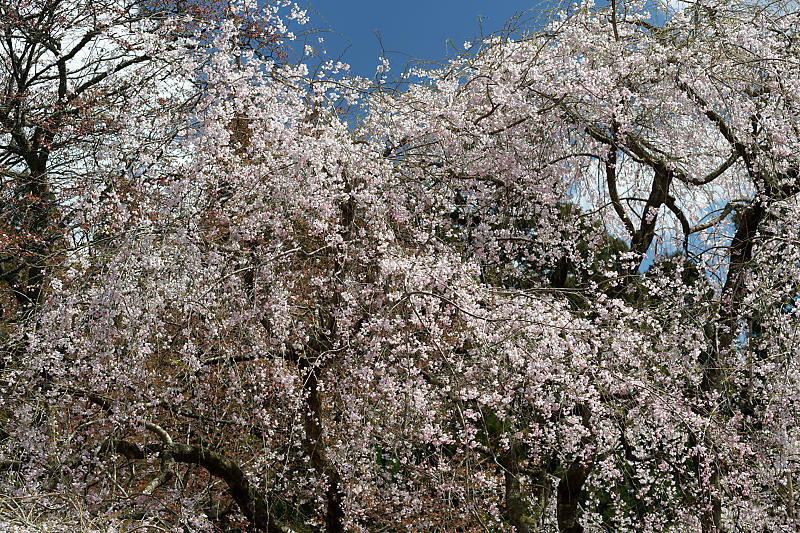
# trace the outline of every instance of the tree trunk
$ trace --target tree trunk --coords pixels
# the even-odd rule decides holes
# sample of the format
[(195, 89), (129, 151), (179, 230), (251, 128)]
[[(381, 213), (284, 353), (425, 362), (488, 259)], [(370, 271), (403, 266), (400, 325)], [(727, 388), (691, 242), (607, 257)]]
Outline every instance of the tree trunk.
[(501, 463), (504, 469), (505, 481), (505, 516), (509, 523), (515, 527), (517, 533), (531, 533), (526, 514), (526, 505), (521, 491), (519, 479), (519, 459), (520, 451), (518, 443), (512, 443), (509, 450), (502, 456)]

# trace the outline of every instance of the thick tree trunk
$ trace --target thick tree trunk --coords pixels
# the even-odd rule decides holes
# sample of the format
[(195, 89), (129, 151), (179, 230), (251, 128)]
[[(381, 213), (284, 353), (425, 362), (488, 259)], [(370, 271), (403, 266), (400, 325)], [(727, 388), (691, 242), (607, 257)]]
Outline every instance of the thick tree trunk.
[[(572, 462), (560, 480), (557, 489), (557, 521), (560, 533), (583, 533), (584, 529), (580, 522), (580, 496), (585, 482), (594, 467), (594, 454), (590, 452), (585, 454), (579, 454)], [(580, 415), (584, 426), (591, 431), (591, 413), (588, 407), (582, 404), (578, 404), (575, 409), (576, 414)], [(583, 437), (581, 441), (582, 448), (587, 449), (595, 438), (591, 434)]]
[(326, 497), (326, 533), (344, 533), (343, 523), (344, 515), (342, 504), (342, 494), (340, 489), (341, 479), (338, 472), (325, 455), (325, 449), (322, 434), (322, 406), (318, 391), (318, 368), (314, 367), (310, 371), (305, 381), (307, 412), (304, 423), (306, 435), (305, 447), (314, 469), (327, 478)]
[(584, 462), (580, 459), (576, 459), (571, 465), (558, 484), (557, 493), (557, 520), (560, 533), (583, 533), (585, 528), (579, 523), (580, 493), (588, 476), (591, 471), (592, 465)]
[(530, 529), (534, 532), (539, 532), (544, 530), (544, 522), (547, 509), (549, 505), (552, 493), (552, 484), (550, 474), (546, 469), (542, 468), (537, 473), (532, 480), (532, 489), (535, 499), (535, 507), (531, 510), (530, 523)]
[(521, 491), (519, 477), (519, 460), (520, 450), (518, 444), (513, 443), (510, 448), (501, 458), (501, 463), (504, 469), (505, 485), (505, 517), (511, 525), (515, 527), (517, 533), (532, 533), (528, 521), (526, 504)]

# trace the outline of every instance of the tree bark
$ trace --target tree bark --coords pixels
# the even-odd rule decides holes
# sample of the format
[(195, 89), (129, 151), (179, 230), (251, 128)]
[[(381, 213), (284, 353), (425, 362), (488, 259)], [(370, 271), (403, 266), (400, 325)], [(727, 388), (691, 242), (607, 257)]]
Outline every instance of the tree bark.
[(231, 495), (245, 516), (257, 530), (269, 533), (283, 533), (283, 529), (278, 525), (271, 514), (267, 498), (251, 486), (245, 474), (237, 464), (229, 458), (200, 446), (180, 443), (164, 444), (149, 444), (141, 448), (136, 444), (125, 441), (115, 441), (109, 445), (110, 450), (132, 459), (145, 459), (147, 451), (169, 454), (174, 461), (180, 463), (196, 464), (204, 468), (211, 474), (225, 481), (227, 485)]
[[(586, 480), (594, 467), (594, 457), (592, 453), (577, 456), (560, 479), (557, 489), (557, 521), (560, 533), (583, 533), (584, 529), (579, 520), (580, 516), (580, 495)], [(575, 412), (581, 416), (583, 424), (587, 429), (591, 428), (590, 423), (591, 413), (587, 406), (580, 404), (575, 407)], [(585, 449), (592, 444), (593, 435), (586, 435), (581, 440), (581, 445)]]
[(557, 520), (560, 533), (583, 533), (584, 529), (579, 520), (579, 511), (580, 505), (579, 496), (585, 482), (592, 468), (592, 464), (584, 462), (579, 458), (574, 460), (567, 471), (559, 482), (557, 490)]
[(505, 486), (505, 516), (509, 523), (515, 527), (517, 533), (531, 533), (531, 529), (528, 522), (526, 514), (526, 505), (521, 491), (519, 477), (519, 462), (520, 448), (517, 443), (512, 443), (509, 450), (501, 457), (501, 464), (504, 468)]
[(307, 410), (304, 422), (306, 451), (315, 470), (327, 478), (326, 497), (326, 532), (331, 533), (344, 533), (344, 511), (342, 506), (341, 479), (337, 470), (326, 457), (322, 433), (322, 406), (318, 391), (318, 367), (313, 367), (305, 380)]

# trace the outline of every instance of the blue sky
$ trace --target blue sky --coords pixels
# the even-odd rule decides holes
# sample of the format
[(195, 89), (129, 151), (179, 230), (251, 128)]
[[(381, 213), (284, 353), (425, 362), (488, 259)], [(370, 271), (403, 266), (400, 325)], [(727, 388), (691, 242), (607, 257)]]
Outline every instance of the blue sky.
[[(454, 56), (454, 47), (462, 49), (463, 43), (500, 30), (515, 13), (533, 9), (532, 15), (558, 3), (553, 0), (398, 0), (303, 0), (297, 3), (309, 9), (312, 27), (327, 29), (329, 33), (320, 34), (324, 39), (328, 57), (335, 59), (344, 51), (343, 61), (351, 64), (353, 74), (369, 77), (374, 77), (378, 61), (378, 56), (382, 55), (381, 41), (394, 73), (398, 73), (413, 58), (435, 61)], [(315, 35), (310, 44), (317, 46)]]

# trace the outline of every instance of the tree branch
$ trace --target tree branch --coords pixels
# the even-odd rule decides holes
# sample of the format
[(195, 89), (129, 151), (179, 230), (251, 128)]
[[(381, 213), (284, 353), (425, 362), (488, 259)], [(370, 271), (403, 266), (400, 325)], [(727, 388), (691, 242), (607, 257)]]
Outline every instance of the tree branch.
[[(246, 475), (234, 461), (223, 455), (212, 451), (202, 446), (177, 443), (146, 444), (141, 447), (128, 441), (120, 440), (113, 440), (106, 448), (105, 452), (116, 452), (130, 459), (144, 460), (148, 452), (169, 453), (175, 462), (181, 463), (194, 464), (202, 467), (211, 474), (225, 481), (232, 496), (242, 512), (256, 529), (270, 533), (283, 533), (283, 529), (277, 523), (270, 510), (267, 498), (252, 487)], [(150, 427), (156, 433), (160, 433), (154, 427)]]

